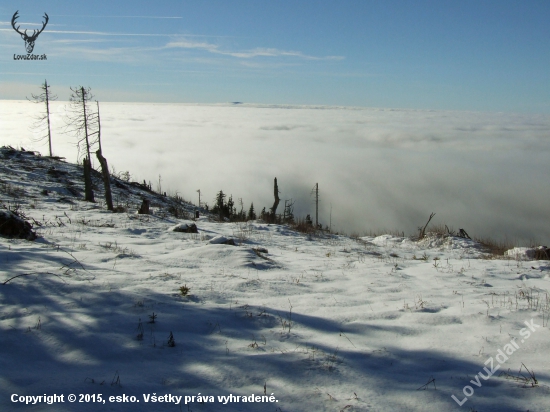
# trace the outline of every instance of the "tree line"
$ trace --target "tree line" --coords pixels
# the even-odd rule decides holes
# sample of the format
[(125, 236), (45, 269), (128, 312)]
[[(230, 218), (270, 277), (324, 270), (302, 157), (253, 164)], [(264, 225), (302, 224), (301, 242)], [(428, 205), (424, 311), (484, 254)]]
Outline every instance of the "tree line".
[[(264, 221), (270, 223), (294, 223), (294, 216), (293, 209), (294, 203), (292, 199), (285, 201), (285, 206), (282, 215), (277, 214), (277, 209), (280, 202), (279, 193), (280, 193), (277, 182), (277, 177), (274, 180), (274, 205), (268, 210), (264, 207), (258, 216), (252, 202), (247, 213), (244, 209), (242, 199), (238, 199), (241, 207), (238, 212), (231, 194), (226, 202), (227, 195), (221, 189), (217, 194), (214, 203), (214, 205), (210, 211), (214, 214), (218, 216), (219, 220), (239, 221), (256, 220), (258, 217)], [(208, 204), (206, 208), (208, 211)]]
[[(110, 176), (107, 161), (102, 152), (101, 135), (101, 125), (99, 101), (95, 100), (89, 87), (78, 86), (70, 88), (71, 94), (66, 111), (65, 121), (66, 125), (65, 132), (74, 134), (77, 139), (76, 146), (78, 150), (78, 162), (82, 161), (83, 167), (85, 187), (85, 201), (95, 202), (91, 179), (92, 169), (91, 155), (94, 150), (101, 167), (105, 191), (105, 198), (108, 210), (114, 211), (110, 183)], [(294, 203), (292, 199), (284, 201), (283, 214), (276, 214), (280, 202), (277, 178), (274, 178), (274, 202), (271, 208), (264, 207), (258, 215), (252, 202), (246, 212), (241, 198), (239, 200), (240, 208), (238, 212), (232, 195), (228, 196), (221, 190), (217, 193), (212, 210), (205, 203), (205, 209), (218, 216), (220, 221), (240, 221), (255, 220), (259, 218), (268, 223), (294, 223)], [(30, 101), (45, 105), (45, 110), (36, 119), (35, 128), (40, 130), (44, 133), (34, 140), (38, 141), (47, 140), (50, 157), (53, 157), (50, 115), (50, 102), (58, 97), (51, 92), (46, 80), (40, 87), (41, 93), (37, 95), (32, 94)], [(315, 227), (318, 227), (318, 184), (314, 189), (316, 197)], [(307, 225), (313, 225), (309, 214), (306, 219)], [(199, 189), (199, 207), (201, 206)], [(161, 191), (159, 175), (159, 192)]]

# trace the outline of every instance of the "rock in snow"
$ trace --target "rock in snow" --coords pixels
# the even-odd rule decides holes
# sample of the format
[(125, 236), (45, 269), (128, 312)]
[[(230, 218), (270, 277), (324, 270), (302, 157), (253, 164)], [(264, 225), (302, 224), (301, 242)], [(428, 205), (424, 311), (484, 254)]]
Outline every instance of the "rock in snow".
[(220, 244), (235, 245), (235, 243), (233, 239), (232, 238), (228, 238), (224, 236), (220, 235), (215, 237), (210, 240), (209, 241), (210, 244)]
[(11, 238), (15, 238), (31, 240), (35, 240), (37, 236), (33, 230), (31, 224), (22, 219), (22, 218), (13, 212), (6, 210), (2, 210), (0, 213), (0, 235), (5, 236)]
[(187, 233), (198, 233), (198, 229), (195, 223), (188, 222), (186, 223), (180, 223), (170, 229), (171, 231)]

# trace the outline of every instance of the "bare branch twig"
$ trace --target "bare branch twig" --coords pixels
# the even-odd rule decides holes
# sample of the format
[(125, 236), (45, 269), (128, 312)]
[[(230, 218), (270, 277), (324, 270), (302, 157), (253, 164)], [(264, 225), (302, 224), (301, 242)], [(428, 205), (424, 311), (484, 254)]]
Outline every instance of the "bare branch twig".
[(56, 274), (49, 272), (33, 272), (29, 273), (25, 273), (14, 276), (11, 278), (2, 283), (2, 285), (5, 285), (12, 280), (19, 277), (26, 276), (43, 274), (47, 274), (55, 276), (59, 278), (64, 282), (66, 283), (66, 281), (60, 276)]

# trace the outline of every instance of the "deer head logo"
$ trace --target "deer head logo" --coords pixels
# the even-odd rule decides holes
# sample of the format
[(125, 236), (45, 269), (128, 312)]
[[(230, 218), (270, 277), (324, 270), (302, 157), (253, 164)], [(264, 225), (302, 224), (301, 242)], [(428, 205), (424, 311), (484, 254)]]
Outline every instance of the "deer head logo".
[(18, 11), (16, 11), (13, 16), (11, 22), (12, 26), (17, 33), (19, 33), (25, 42), (26, 49), (29, 54), (33, 52), (35, 42), (39, 34), (43, 31), (47, 24), (49, 19), (48, 15), (45, 12), (44, 15), (45, 20), (43, 23), (43, 27), (39, 30), (33, 30), (33, 35), (27, 35), (27, 29), (23, 32), (19, 31), (20, 26), (16, 26), (16, 20), (19, 16), (18, 15)]

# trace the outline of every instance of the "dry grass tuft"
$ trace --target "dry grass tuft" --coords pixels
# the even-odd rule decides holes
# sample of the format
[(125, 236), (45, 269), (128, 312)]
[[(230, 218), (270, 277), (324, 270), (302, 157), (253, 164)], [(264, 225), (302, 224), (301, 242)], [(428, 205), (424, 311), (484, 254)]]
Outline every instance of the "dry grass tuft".
[(0, 179), (0, 193), (4, 194), (6, 195), (17, 199), (22, 198), (26, 196), (26, 194), (25, 190), (20, 187), (14, 185), (4, 181)]
[(490, 255), (497, 256), (504, 256), (505, 252), (510, 249), (514, 248), (516, 245), (512, 242), (507, 239), (503, 240), (498, 240), (492, 239), (488, 237), (475, 237), (474, 240), (479, 243), (482, 247), (484, 251)]
[(294, 220), (294, 223), (290, 224), (290, 226), (292, 229), (301, 233), (309, 234), (310, 235), (315, 233), (316, 231), (314, 226), (306, 222), (306, 219), (302, 218)]

